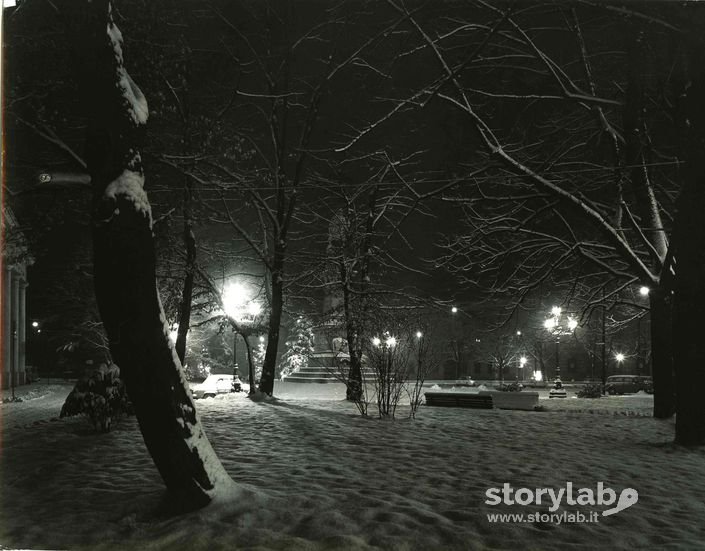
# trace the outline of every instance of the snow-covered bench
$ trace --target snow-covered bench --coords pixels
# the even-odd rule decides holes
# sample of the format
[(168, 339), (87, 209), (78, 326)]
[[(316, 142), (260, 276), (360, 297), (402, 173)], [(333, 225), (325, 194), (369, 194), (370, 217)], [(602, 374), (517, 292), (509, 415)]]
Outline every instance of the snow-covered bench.
[(539, 396), (538, 392), (525, 391), (517, 392), (489, 391), (479, 391), (480, 395), (491, 397), (493, 401), (494, 406), (500, 409), (504, 409), (535, 410), (539, 404)]
[(425, 402), (427, 406), (465, 407), (468, 408), (493, 409), (493, 400), (492, 396), (465, 392), (425, 392)]

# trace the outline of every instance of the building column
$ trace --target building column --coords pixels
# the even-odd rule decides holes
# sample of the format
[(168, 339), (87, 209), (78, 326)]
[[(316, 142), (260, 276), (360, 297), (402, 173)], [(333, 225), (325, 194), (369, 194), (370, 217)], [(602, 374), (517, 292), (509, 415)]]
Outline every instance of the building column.
[(12, 362), (12, 340), (11, 319), (12, 273), (10, 269), (6, 268), (4, 269), (1, 293), (2, 301), (2, 333), (0, 341), (2, 345), (2, 388), (9, 388)]
[(19, 318), (18, 322), (19, 344), (19, 356), (18, 371), (19, 369), (22, 384), (26, 383), (26, 351), (27, 337), (26, 333), (27, 329), (26, 310), (26, 289), (28, 285), (25, 280), (21, 280), (19, 292)]

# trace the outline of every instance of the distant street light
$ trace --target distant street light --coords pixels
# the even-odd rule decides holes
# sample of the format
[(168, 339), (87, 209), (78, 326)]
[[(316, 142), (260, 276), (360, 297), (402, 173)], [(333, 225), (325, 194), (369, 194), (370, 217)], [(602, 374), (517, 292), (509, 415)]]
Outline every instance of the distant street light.
[(451, 312), (453, 313), (457, 313), (458, 312), (458, 308), (454, 306), (451, 308)]
[(621, 353), (616, 353), (615, 355), (615, 359), (617, 363), (617, 370), (619, 371), (621, 367), (621, 365), (624, 361), (625, 359), (625, 355)]
[(642, 286), (639, 291), (642, 296), (648, 296), (650, 292), (650, 289), (646, 286)]
[(32, 322), (32, 327), (37, 328), (39, 327), (39, 322), (35, 321)]

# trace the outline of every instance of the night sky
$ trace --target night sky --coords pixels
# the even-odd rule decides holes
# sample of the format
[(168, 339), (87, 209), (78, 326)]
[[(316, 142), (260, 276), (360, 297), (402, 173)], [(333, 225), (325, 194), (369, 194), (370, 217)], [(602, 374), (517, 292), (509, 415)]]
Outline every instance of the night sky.
[[(273, 206), (273, 163), (277, 154), (267, 124), (273, 108), (277, 111), (285, 177), (292, 182), (303, 151), (298, 218), (291, 231), (289, 272), (292, 279), (324, 257), (330, 217), (348, 204), (364, 219), (366, 190), (377, 183), (389, 217), (375, 229), (379, 252), (375, 285), (478, 308), (480, 318), (512, 307), (517, 295), (534, 300), (543, 293), (549, 302), (566, 300), (586, 272), (605, 276), (578, 263), (566, 264), (526, 294), (506, 285), (503, 296), (496, 281), (529, 262), (521, 255), (492, 267), (481, 249), (464, 255), (452, 274), (439, 266), (440, 244), (477, 230), (478, 222), (503, 216), (518, 228), (522, 217), (537, 231), (557, 231), (550, 200), (540, 194), (525, 202), (526, 182), (509, 174), (484, 149), (471, 117), (452, 103), (459, 98), (437, 57), (440, 52), (455, 70), (454, 75), (490, 128), (519, 160), (573, 193), (586, 195), (605, 216), (611, 216), (615, 197), (614, 162), (608, 138), (595, 125), (593, 114), (598, 107), (621, 135), (631, 44), (638, 44), (646, 129), (650, 132), (647, 156), (666, 224), (670, 224), (679, 177), (670, 167), (678, 157), (678, 87), (682, 85), (682, 58), (703, 11), (694, 8), (668, 9), (661, 3), (635, 3), (627, 8), (529, 3), (409, 4), (416, 22), (432, 36), (442, 36), (436, 52), (391, 3), (273, 3), (268, 10), (256, 2), (118, 2), (116, 19), (124, 34), (126, 66), (149, 100), (151, 113), (144, 153), (148, 190), (152, 202), (162, 274), (178, 274), (184, 171), (196, 176), (195, 229), (206, 271), (261, 273), (245, 243), (231, 229), (215, 222), (222, 204), (230, 205), (249, 232), (258, 233), (254, 196)], [(76, 76), (82, 53), (71, 3), (24, 2), (5, 18), (6, 64), (6, 201), (18, 214), (36, 260), (30, 271), (29, 318), (46, 320), (63, 338), (94, 309), (91, 293), (90, 187), (81, 181), (85, 118)], [(601, 238), (568, 210), (572, 231), (589, 241)], [(593, 104), (572, 97), (592, 88), (606, 102)], [(318, 103), (313, 129), (301, 146), (314, 95)], [(320, 291), (291, 288), (292, 297), (310, 295), (320, 298)], [(638, 200), (625, 185), (625, 195), (639, 218)], [(574, 308), (592, 308), (587, 290)], [(581, 41), (589, 57), (589, 79), (580, 52)], [(53, 183), (39, 184), (39, 174), (54, 174)], [(439, 192), (417, 203), (414, 196)], [(509, 8), (512, 21), (501, 21)], [(537, 51), (552, 59), (547, 65)], [(482, 194), (494, 196), (483, 205)], [(490, 306), (476, 306), (488, 297)]]

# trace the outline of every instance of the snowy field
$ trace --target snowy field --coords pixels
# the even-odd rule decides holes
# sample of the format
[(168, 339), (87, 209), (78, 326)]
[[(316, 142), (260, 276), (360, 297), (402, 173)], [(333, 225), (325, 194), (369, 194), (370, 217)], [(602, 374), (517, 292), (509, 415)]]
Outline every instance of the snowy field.
[[(541, 400), (542, 412), (421, 407), (416, 420), (407, 420), (405, 407), (396, 422), (360, 418), (354, 406), (342, 400), (342, 385), (281, 384), (275, 389), (276, 401), (252, 402), (242, 392), (196, 402), (209, 437), (230, 475), (244, 487), (247, 499), (214, 504), (201, 511), (167, 519), (159, 513), (164, 494), (162, 483), (144, 447), (134, 418), (123, 419), (109, 434), (95, 434), (83, 418), (57, 420), (61, 404), (71, 386), (37, 384), (17, 389), (24, 402), (0, 405), (2, 426), (1, 459), (0, 548), (55, 549), (268, 549), (291, 550), (342, 549), (504, 549), (508, 550), (677, 549), (705, 549), (705, 503), (701, 495), (705, 484), (705, 451), (672, 446), (673, 422), (654, 420), (650, 415), (652, 396), (641, 395), (584, 400)], [(515, 488), (565, 488), (570, 481), (574, 488), (596, 488), (599, 481), (618, 492), (633, 487), (638, 493), (638, 503), (612, 516), (601, 516), (607, 505), (562, 505), (555, 513), (595, 512), (599, 522), (572, 523), (538, 519), (527, 522), (489, 522), (488, 513), (547, 513), (549, 505), (486, 505), (486, 490), (508, 483)]]

